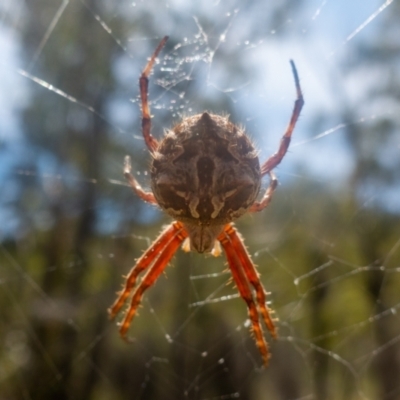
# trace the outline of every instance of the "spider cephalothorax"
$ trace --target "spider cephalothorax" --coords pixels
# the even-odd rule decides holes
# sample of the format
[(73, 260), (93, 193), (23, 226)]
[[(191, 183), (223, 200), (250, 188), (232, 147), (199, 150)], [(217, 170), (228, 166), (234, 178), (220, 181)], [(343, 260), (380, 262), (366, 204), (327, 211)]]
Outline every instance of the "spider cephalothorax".
[[(142, 106), (142, 131), (145, 142), (152, 156), (151, 175), (152, 192), (145, 191), (132, 175), (129, 156), (125, 158), (124, 174), (134, 192), (145, 201), (159, 206), (175, 219), (142, 255), (127, 276), (124, 288), (109, 311), (111, 318), (115, 317), (133, 290), (131, 303), (121, 324), (120, 333), (124, 338), (141, 301), (144, 291), (155, 282), (181, 244), (189, 240), (191, 246), (184, 246), (185, 251), (191, 248), (199, 252), (211, 252), (218, 256), (220, 244), (224, 250), (233, 279), (247, 306), (255, 340), (263, 359), (264, 365), (268, 364), (269, 352), (260, 321), (261, 316), (272, 337), (276, 338), (276, 330), (266, 300), (266, 293), (244, 244), (232, 222), (245, 213), (262, 211), (269, 203), (278, 183), (272, 171), (282, 160), (288, 149), (292, 133), (304, 103), (296, 69), (292, 60), (291, 65), (295, 81), (297, 96), (289, 125), (281, 140), (278, 151), (260, 166), (256, 151), (243, 129), (229, 122), (228, 117), (205, 113), (185, 118), (165, 135), (160, 143), (151, 134), (151, 122), (148, 98), (148, 78), (156, 58), (168, 39), (166, 36), (160, 43), (143, 71), (139, 81)], [(262, 177), (268, 174), (271, 182), (261, 199), (257, 201)], [(136, 286), (137, 277), (146, 270), (141, 282)]]
[(151, 171), (152, 189), (157, 202), (170, 216), (182, 222), (189, 234), (191, 247), (200, 253), (211, 251), (215, 241), (225, 225), (243, 215), (254, 202), (259, 192), (261, 181), (261, 172), (256, 151), (244, 131), (230, 122), (228, 118), (205, 112), (185, 119), (166, 134), (153, 156)]

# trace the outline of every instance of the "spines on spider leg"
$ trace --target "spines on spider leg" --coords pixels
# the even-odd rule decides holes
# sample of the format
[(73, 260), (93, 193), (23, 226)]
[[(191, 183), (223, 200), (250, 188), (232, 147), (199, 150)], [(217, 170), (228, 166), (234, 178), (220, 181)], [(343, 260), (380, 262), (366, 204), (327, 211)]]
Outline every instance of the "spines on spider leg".
[(130, 305), (120, 326), (120, 335), (124, 338), (135, 315), (138, 307), (141, 303), (141, 300), (144, 293), (149, 287), (153, 285), (159, 276), (163, 271), (181, 244), (188, 235), (181, 223), (175, 221), (172, 225), (175, 229), (173, 236), (167, 243), (164, 248), (145, 275), (140, 283), (136, 288), (133, 293)]
[(126, 279), (124, 288), (119, 293), (118, 297), (112, 306), (108, 310), (110, 318), (113, 320), (120, 310), (134, 287), (135, 287), (138, 275), (145, 270), (158, 258), (160, 254), (176, 234), (176, 232), (182, 229), (182, 224), (178, 222), (174, 222), (163, 230), (155, 241), (142, 255), (128, 274)]
[[(263, 365), (266, 367), (269, 361), (270, 355), (269, 347), (264, 335), (260, 322), (258, 311), (249, 287), (242, 287), (247, 284), (245, 276), (239, 272), (234, 270), (235, 266), (231, 268), (233, 278), (240, 293), (247, 305), (249, 317), (252, 325), (251, 327), (251, 331), (254, 336), (255, 343), (260, 352), (263, 361)], [(241, 282), (245, 282), (242, 286)], [(241, 275), (243, 276), (236, 276)]]
[[(259, 320), (257, 309), (253, 300), (253, 307), (248, 306), (249, 317), (252, 324), (251, 331), (254, 336), (255, 343), (261, 354), (263, 360), (263, 364), (266, 368), (268, 365), (268, 363), (271, 356), (269, 349), (269, 345), (265, 339)], [(254, 323), (256, 319), (258, 323)]]
[(268, 307), (266, 299), (266, 292), (259, 278), (259, 274), (254, 265), (240, 235), (234, 227), (233, 224), (229, 224), (225, 229), (225, 233), (228, 235), (236, 254), (242, 265), (247, 278), (254, 288), (256, 292), (257, 306), (270, 333), (273, 338), (277, 339), (277, 332), (271, 315), (271, 309)]
[(262, 356), (264, 366), (267, 366), (270, 355), (269, 348), (264, 336), (261, 326), (257, 307), (255, 302), (246, 276), (234, 248), (231, 243), (229, 235), (224, 231), (219, 235), (218, 239), (224, 249), (232, 275), (242, 299), (246, 302), (250, 320), (252, 324), (252, 332), (253, 332), (256, 344)]

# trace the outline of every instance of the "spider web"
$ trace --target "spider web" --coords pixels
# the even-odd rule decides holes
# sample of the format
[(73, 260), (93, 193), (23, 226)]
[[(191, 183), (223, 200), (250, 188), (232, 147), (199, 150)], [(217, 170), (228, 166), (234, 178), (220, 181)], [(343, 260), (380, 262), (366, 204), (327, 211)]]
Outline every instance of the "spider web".
[[(198, 2), (139, 2), (40, 1), (33, 4), (7, 0), (1, 4), (0, 47), (2, 53), (0, 142), (2, 195), (0, 200), (1, 308), (0, 399), (107, 399), (111, 398), (156, 399), (396, 399), (400, 397), (400, 318), (399, 154), (398, 113), (399, 70), (397, 52), (399, 5), (397, 1), (279, 1), (269, 5), (261, 1)], [(169, 220), (162, 213), (136, 199), (122, 179), (123, 158), (129, 153), (137, 179), (147, 188), (149, 157), (140, 133), (140, 103), (137, 79), (148, 58), (163, 35), (171, 36), (149, 79), (153, 132), (156, 137), (182, 117), (207, 110), (230, 115), (231, 120), (244, 126), (257, 145), (262, 161), (275, 151), (290, 117), (296, 93), (288, 59), (296, 62), (306, 102), (288, 154), (276, 171), (280, 184), (271, 205), (262, 213), (244, 217), (236, 223), (257, 266), (278, 319), (279, 337), (274, 343), (269, 337), (272, 355), (268, 369), (261, 369), (261, 359), (252, 338), (245, 304), (232, 284), (224, 259), (179, 251), (166, 272), (146, 294), (140, 312), (131, 325), (128, 344), (119, 339), (117, 325), (108, 321), (106, 312), (129, 269)]]

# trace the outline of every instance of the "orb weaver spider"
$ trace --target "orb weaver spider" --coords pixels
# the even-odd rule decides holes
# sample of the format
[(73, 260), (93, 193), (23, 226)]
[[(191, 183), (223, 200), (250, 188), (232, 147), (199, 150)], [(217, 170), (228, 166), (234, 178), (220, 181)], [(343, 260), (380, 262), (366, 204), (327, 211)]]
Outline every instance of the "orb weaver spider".
[[(152, 158), (151, 167), (151, 191), (144, 190), (131, 173), (130, 157), (125, 157), (124, 175), (133, 191), (144, 201), (160, 207), (175, 220), (162, 231), (160, 235), (138, 260), (127, 276), (124, 287), (109, 310), (109, 314), (112, 319), (117, 315), (133, 290), (131, 302), (120, 325), (120, 334), (124, 338), (145, 292), (157, 280), (181, 244), (185, 251), (192, 249), (200, 253), (211, 253), (217, 257), (224, 250), (233, 279), (242, 298), (246, 302), (256, 344), (262, 356), (263, 364), (267, 366), (270, 353), (260, 322), (262, 318), (273, 339), (277, 337), (274, 321), (266, 301), (266, 292), (260, 280), (259, 275), (243, 243), (242, 239), (232, 222), (247, 212), (259, 212), (268, 206), (278, 183), (273, 170), (282, 160), (288, 149), (292, 134), (304, 103), (303, 97), (295, 64), (290, 60), (297, 96), (289, 124), (282, 138), (277, 152), (260, 165), (256, 150), (244, 130), (230, 122), (227, 117), (206, 112), (185, 118), (165, 134), (161, 142), (151, 135), (151, 119), (148, 98), (148, 79), (156, 59), (169, 37), (164, 37), (158, 45), (144, 69), (139, 80), (142, 111), (142, 132), (144, 140)], [(269, 174), (270, 183), (260, 200), (257, 200), (262, 178)], [(146, 272), (137, 286), (137, 278), (141, 272)]]

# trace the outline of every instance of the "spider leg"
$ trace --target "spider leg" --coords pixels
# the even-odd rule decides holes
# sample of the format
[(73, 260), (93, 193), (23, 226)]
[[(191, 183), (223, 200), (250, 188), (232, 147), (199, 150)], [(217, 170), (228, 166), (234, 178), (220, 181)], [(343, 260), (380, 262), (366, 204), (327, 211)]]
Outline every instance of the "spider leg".
[(272, 310), (269, 309), (266, 303), (266, 292), (259, 278), (259, 275), (238, 233), (232, 224), (228, 224), (224, 230), (225, 234), (229, 237), (230, 242), (243, 268), (247, 278), (254, 288), (256, 293), (257, 302), (265, 323), (273, 338), (277, 338), (277, 334), (275, 326), (271, 316)]
[(138, 275), (145, 270), (157, 259), (157, 262), (161, 257), (160, 252), (164, 251), (169, 246), (171, 242), (183, 229), (182, 224), (178, 222), (174, 222), (165, 229), (159, 236), (152, 245), (139, 259), (136, 264), (129, 273), (126, 279), (125, 286), (112, 306), (108, 310), (110, 318), (113, 320), (120, 310), (136, 283)]
[(129, 186), (131, 187), (135, 194), (136, 194), (143, 200), (152, 204), (157, 205), (158, 205), (153, 193), (150, 191), (145, 191), (134, 177), (131, 172), (131, 164), (130, 157), (126, 155), (124, 162), (124, 176), (128, 182)]
[(220, 235), (218, 238), (225, 252), (232, 275), (241, 296), (247, 305), (250, 319), (252, 324), (252, 328), (254, 333), (256, 344), (261, 354), (263, 360), (264, 366), (268, 366), (268, 360), (270, 356), (268, 345), (264, 337), (261, 326), (258, 312), (249, 284), (248, 280), (243, 269), (242, 264), (230, 239), (230, 234), (229, 229), (234, 229), (232, 225), (228, 224), (225, 230)]
[(148, 99), (148, 84), (149, 80), (148, 78), (153, 67), (155, 60), (165, 44), (168, 39), (168, 36), (165, 36), (158, 45), (154, 52), (149, 61), (143, 70), (139, 80), (140, 92), (142, 108), (142, 132), (146, 145), (152, 154), (158, 147), (158, 142), (151, 134), (151, 120), (149, 104)]
[[(188, 235), (188, 234), (180, 222), (174, 222), (171, 227), (167, 228), (167, 232), (161, 235), (160, 239), (167, 235), (168, 240), (164, 240), (164, 247), (160, 254), (153, 246), (148, 250), (152, 250), (156, 256), (158, 256), (154, 263), (147, 272), (140, 283), (136, 288), (133, 293), (131, 302), (122, 322), (120, 326), (120, 335), (124, 338), (137, 309), (140, 304), (143, 294), (150, 286), (152, 286), (162, 272), (173, 256), (182, 242)], [(173, 227), (172, 232), (169, 228)]]
[(249, 212), (257, 212), (261, 211), (268, 206), (272, 199), (272, 196), (278, 184), (278, 180), (272, 170), (269, 173), (270, 179), (270, 183), (263, 196), (261, 200), (261, 201), (253, 203), (253, 205), (249, 208)]
[(302, 108), (304, 104), (303, 94), (300, 86), (298, 74), (293, 60), (290, 60), (290, 62), (294, 78), (297, 96), (296, 101), (295, 99), (294, 107), (290, 121), (290, 122), (281, 140), (280, 145), (278, 151), (274, 154), (266, 161), (262, 164), (261, 169), (262, 177), (268, 173), (279, 164), (285, 155), (288, 149), (291, 140), (291, 136), (300, 114)]

